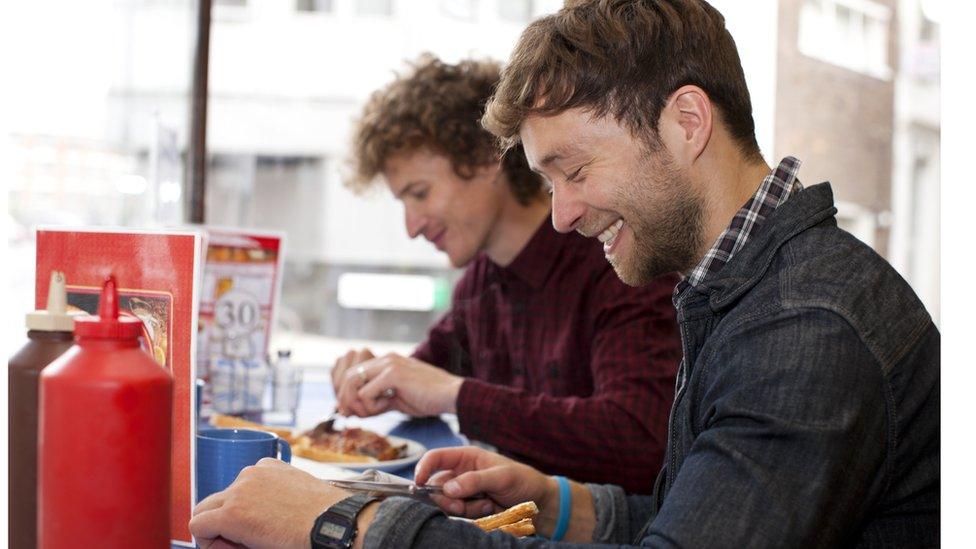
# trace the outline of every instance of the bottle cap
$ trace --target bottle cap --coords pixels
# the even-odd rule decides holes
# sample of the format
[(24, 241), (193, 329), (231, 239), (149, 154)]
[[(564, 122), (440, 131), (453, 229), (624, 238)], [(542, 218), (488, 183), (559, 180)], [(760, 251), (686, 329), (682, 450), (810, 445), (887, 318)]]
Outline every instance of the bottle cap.
[(99, 300), (98, 316), (82, 316), (75, 320), (75, 333), (77, 337), (120, 340), (135, 339), (142, 335), (143, 325), (142, 321), (135, 317), (119, 316), (118, 294), (114, 275), (108, 275), (105, 280)]
[(66, 284), (64, 274), (59, 271), (52, 271), (48, 294), (46, 309), (35, 311), (26, 315), (26, 325), (29, 330), (40, 331), (54, 331), (71, 332), (74, 327), (74, 320), (80, 315), (76, 313), (67, 313), (67, 301)]

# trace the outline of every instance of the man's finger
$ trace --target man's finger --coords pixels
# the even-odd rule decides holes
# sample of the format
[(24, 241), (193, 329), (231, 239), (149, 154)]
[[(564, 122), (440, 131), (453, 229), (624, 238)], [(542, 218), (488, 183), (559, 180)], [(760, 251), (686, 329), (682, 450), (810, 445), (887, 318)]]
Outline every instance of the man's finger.
[(424, 454), (415, 468), (415, 481), (419, 484), (426, 484), (433, 474), (439, 471), (450, 470), (458, 471), (471, 469), (471, 464), (475, 464), (477, 455), (485, 450), (472, 446), (444, 448), (431, 450)]
[(489, 499), (483, 498), (463, 501), (464, 507), (463, 516), (470, 518), (478, 518), (495, 513), (496, 511), (500, 510), (500, 506), (497, 505)]
[(223, 504), (225, 497), (224, 492), (218, 492), (208, 496), (208, 497), (201, 501), (193, 508), (192, 512), (194, 515), (200, 513), (220, 508)]
[(362, 362), (374, 358), (373, 353), (368, 348), (364, 348), (356, 354), (356, 362)]
[(259, 460), (256, 465), (260, 467), (283, 468), (290, 468), (290, 466), (279, 459), (270, 457), (264, 457)]
[(194, 515), (189, 522), (189, 528), (192, 535), (199, 540), (214, 540), (226, 533), (223, 518), (224, 514), (221, 509), (207, 511)]
[(362, 411), (358, 401), (357, 391), (359, 381), (350, 381), (348, 374), (338, 397), (338, 405), (341, 414), (346, 416), (353, 415), (360, 415)]
[(505, 467), (492, 467), (487, 469), (461, 473), (453, 479), (444, 484), (444, 493), (449, 497), (460, 499), (472, 497), (482, 492), (490, 495), (507, 492), (511, 489), (515, 480), (509, 468)]
[(369, 381), (369, 382), (358, 390), (357, 395), (370, 415), (374, 415), (384, 412), (390, 408), (391, 404), (391, 399), (383, 395), (387, 389), (398, 390), (398, 385), (394, 377), (392, 369), (386, 368)]
[(333, 385), (337, 394), (339, 388), (342, 384), (344, 375), (350, 364), (354, 363), (354, 361), (357, 355), (356, 351), (350, 350), (344, 355), (338, 359), (337, 359), (332, 371), (332, 377)]
[(227, 540), (223, 538), (218, 538), (214, 540), (210, 546), (209, 545), (210, 549), (247, 549), (247, 546), (239, 543)]

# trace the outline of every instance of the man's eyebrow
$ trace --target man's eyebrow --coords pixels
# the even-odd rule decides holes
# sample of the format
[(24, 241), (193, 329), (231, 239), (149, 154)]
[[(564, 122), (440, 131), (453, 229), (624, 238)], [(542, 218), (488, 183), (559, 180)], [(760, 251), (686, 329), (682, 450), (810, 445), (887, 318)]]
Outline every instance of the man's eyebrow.
[(546, 168), (555, 162), (578, 153), (580, 149), (573, 143), (565, 143), (556, 147), (545, 155), (539, 163), (539, 168)]

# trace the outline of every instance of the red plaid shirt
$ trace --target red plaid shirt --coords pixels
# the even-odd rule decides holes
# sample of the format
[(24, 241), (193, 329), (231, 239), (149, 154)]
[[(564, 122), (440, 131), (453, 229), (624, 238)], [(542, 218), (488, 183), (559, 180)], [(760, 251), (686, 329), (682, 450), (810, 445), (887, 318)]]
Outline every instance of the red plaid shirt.
[(665, 450), (669, 409), (673, 398), (676, 367), (681, 353), (675, 314), (670, 295), (679, 277), (670, 274), (641, 289), (622, 284), (604, 257), (601, 244), (575, 233), (560, 235), (546, 221), (510, 266), (503, 269), (482, 255), (470, 265), (454, 289), (453, 307), (429, 332), (428, 339), (417, 348), (414, 357), (467, 377), (460, 390), (457, 405), (460, 428), (468, 437), (496, 446), (501, 452), (552, 474), (562, 474), (580, 481), (617, 484), (634, 493), (650, 493)]

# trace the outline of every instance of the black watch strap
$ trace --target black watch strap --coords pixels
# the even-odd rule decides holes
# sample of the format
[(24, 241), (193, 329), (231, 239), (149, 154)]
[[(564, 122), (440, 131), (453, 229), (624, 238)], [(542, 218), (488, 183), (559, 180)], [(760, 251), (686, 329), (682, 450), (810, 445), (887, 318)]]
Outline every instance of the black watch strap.
[(357, 532), (357, 516), (365, 506), (379, 498), (366, 493), (357, 493), (342, 500), (333, 505), (320, 515), (316, 520), (310, 535), (312, 549), (346, 549), (351, 548)]

